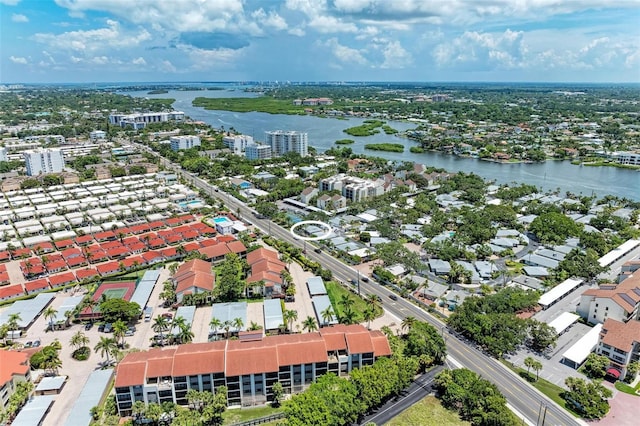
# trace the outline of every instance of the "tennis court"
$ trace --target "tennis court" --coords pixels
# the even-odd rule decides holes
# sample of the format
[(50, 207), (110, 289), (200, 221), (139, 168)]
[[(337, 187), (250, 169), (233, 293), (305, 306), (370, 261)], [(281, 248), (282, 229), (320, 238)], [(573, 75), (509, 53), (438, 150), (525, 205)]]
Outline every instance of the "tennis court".
[(135, 290), (135, 281), (127, 281), (125, 282), (108, 282), (102, 283), (95, 293), (93, 297), (94, 300), (101, 300), (103, 293), (107, 299), (117, 298), (129, 301), (133, 294)]

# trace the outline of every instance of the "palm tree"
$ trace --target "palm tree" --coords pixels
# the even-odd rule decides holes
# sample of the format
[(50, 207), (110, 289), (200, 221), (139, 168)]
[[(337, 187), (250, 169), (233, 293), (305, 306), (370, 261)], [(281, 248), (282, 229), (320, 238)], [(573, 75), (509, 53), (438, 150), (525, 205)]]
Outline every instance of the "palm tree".
[(14, 314), (10, 314), (7, 322), (7, 326), (9, 331), (17, 331), (20, 327), (18, 323), (23, 320), (22, 319), (19, 313), (12, 313)]
[(77, 331), (72, 337), (70, 340), (70, 344), (77, 349), (79, 349), (86, 346), (89, 342), (89, 338), (81, 331)]
[(93, 321), (94, 308), (99, 305), (98, 301), (93, 299), (92, 297), (88, 296), (83, 303), (89, 311), (91, 317), (91, 321)]
[(365, 301), (373, 311), (379, 306), (380, 302), (379, 296), (378, 296), (374, 294), (368, 294)]
[(364, 310), (363, 315), (364, 320), (368, 323), (367, 327), (370, 331), (371, 327), (371, 322), (375, 317), (375, 311), (371, 307), (369, 308)]
[(179, 329), (177, 336), (178, 340), (182, 343), (188, 343), (192, 342), (192, 341), (195, 336), (193, 332), (191, 331), (191, 327), (187, 324), (184, 325), (186, 326), (181, 326)]
[(229, 333), (232, 326), (232, 322), (229, 320), (225, 320), (223, 324), (223, 328), (225, 332), (225, 338), (228, 339), (229, 339)]
[(328, 306), (326, 309), (321, 312), (323, 323), (322, 325), (328, 325), (335, 320), (335, 315), (333, 310), (331, 306)]
[(48, 370), (55, 375), (57, 375), (58, 369), (62, 366), (62, 362), (59, 356), (57, 351), (54, 351), (54, 354), (44, 361), (43, 366), (45, 370)]
[(110, 364), (110, 355), (116, 356), (117, 352), (117, 344), (116, 339), (102, 336), (104, 337), (100, 337), (100, 341), (95, 345), (94, 350), (96, 353), (100, 352), (101, 356), (107, 358), (106, 365)]
[(288, 332), (292, 332), (293, 322), (297, 320), (298, 316), (298, 314), (296, 310), (285, 310), (283, 313), (283, 319), (287, 325)]
[(216, 340), (218, 331), (222, 325), (221, 321), (217, 318), (213, 317), (210, 322), (209, 324), (210, 326), (213, 330), (213, 335), (214, 333)]
[(151, 327), (153, 331), (160, 334), (161, 340), (163, 343), (164, 341), (164, 334), (169, 328), (169, 323), (166, 317), (159, 315), (154, 320), (154, 322)]
[(128, 329), (127, 325), (124, 321), (120, 320), (119, 320), (114, 323), (113, 324), (113, 335), (116, 341), (120, 339), (121, 345), (123, 348), (125, 343), (124, 338), (126, 333)]
[(416, 318), (412, 316), (407, 316), (409, 317), (404, 318), (401, 325), (402, 330), (408, 329), (406, 330), (409, 331), (410, 331), (412, 327), (413, 327), (417, 320)]
[(347, 325), (354, 324), (356, 319), (356, 315), (354, 311), (351, 309), (344, 311), (342, 317), (340, 318), (340, 322)]
[(47, 307), (43, 313), (44, 318), (48, 320), (51, 331), (54, 331), (54, 323), (53, 321), (57, 315), (58, 311), (52, 307), (50, 306), (48, 307)]
[(237, 334), (240, 330), (244, 325), (244, 324), (241, 318), (239, 317), (235, 318), (234, 319), (232, 322), (233, 327), (236, 328), (236, 332)]
[(317, 330), (318, 328), (317, 324), (314, 318), (310, 316), (309, 316), (303, 321), (302, 325), (304, 330), (305, 328), (308, 332), (312, 332)]
[(347, 294), (343, 294), (340, 299), (340, 303), (345, 311), (350, 310), (353, 305), (356, 302)]

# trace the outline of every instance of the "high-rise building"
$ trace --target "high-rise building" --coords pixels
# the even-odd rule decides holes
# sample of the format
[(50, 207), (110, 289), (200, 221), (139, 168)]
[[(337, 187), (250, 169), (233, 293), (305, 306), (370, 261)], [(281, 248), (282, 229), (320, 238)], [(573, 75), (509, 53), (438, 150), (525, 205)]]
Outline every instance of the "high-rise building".
[(200, 139), (198, 136), (190, 135), (185, 135), (181, 136), (174, 136), (170, 137), (170, 141), (171, 149), (174, 151), (182, 150), (191, 148), (202, 145)]
[(64, 157), (62, 151), (59, 149), (37, 149), (23, 152), (26, 167), (27, 175), (32, 176), (36, 176), (40, 174), (53, 173), (57, 173), (62, 172), (65, 166)]
[(277, 157), (289, 152), (296, 152), (304, 157), (308, 155), (308, 136), (306, 132), (288, 131), (277, 130), (275, 131), (266, 131), (266, 144), (271, 145), (272, 156)]

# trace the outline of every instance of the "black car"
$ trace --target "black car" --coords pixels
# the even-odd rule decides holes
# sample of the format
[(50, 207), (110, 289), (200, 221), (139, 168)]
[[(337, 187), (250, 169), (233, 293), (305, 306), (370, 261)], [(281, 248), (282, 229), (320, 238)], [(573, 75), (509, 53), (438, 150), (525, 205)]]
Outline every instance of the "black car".
[(104, 332), (105, 328), (105, 325), (104, 324), (100, 324), (98, 327), (98, 331), (100, 332)]
[(105, 333), (109, 333), (113, 331), (113, 327), (111, 323), (106, 323), (104, 327), (104, 331)]
[(90, 323), (85, 324), (85, 330), (89, 330), (93, 327), (93, 323), (92, 322), (88, 322)]
[(39, 347), (41, 345), (41, 341), (39, 340), (35, 340), (33, 343), (32, 347)]
[(396, 295), (392, 294), (388, 296), (390, 297), (389, 298), (392, 300), (397, 301), (398, 299)]

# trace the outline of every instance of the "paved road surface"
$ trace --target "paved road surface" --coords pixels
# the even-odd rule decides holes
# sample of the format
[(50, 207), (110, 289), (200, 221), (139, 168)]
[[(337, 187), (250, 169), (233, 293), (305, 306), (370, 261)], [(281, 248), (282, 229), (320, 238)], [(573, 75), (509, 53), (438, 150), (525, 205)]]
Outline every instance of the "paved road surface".
[[(449, 355), (462, 365), (476, 372), (496, 384), (511, 405), (529, 421), (534, 424), (539, 423), (539, 411), (541, 404), (548, 406), (545, 425), (569, 426), (574, 425), (587, 425), (583, 421), (574, 417), (499, 362), (475, 348), (468, 345), (449, 332), (444, 324), (407, 300), (399, 298), (396, 302), (389, 299), (392, 291), (371, 281), (368, 283), (360, 282), (360, 290), (366, 294), (376, 294), (381, 297), (385, 308), (400, 318), (411, 316), (430, 323), (441, 330), (446, 340)], [(163, 158), (164, 165), (182, 174), (185, 179), (206, 193), (224, 202), (231, 211), (235, 212), (239, 211), (242, 218), (254, 224), (265, 232), (269, 232), (275, 237), (301, 248), (303, 245), (301, 241), (294, 238), (289, 231), (265, 219), (257, 219), (246, 205), (227, 194), (216, 192), (213, 186), (193, 175), (179, 169)], [(312, 260), (317, 261), (333, 272), (335, 278), (346, 282), (357, 277), (357, 271), (324, 252), (317, 253), (310, 249), (306, 255)]]

